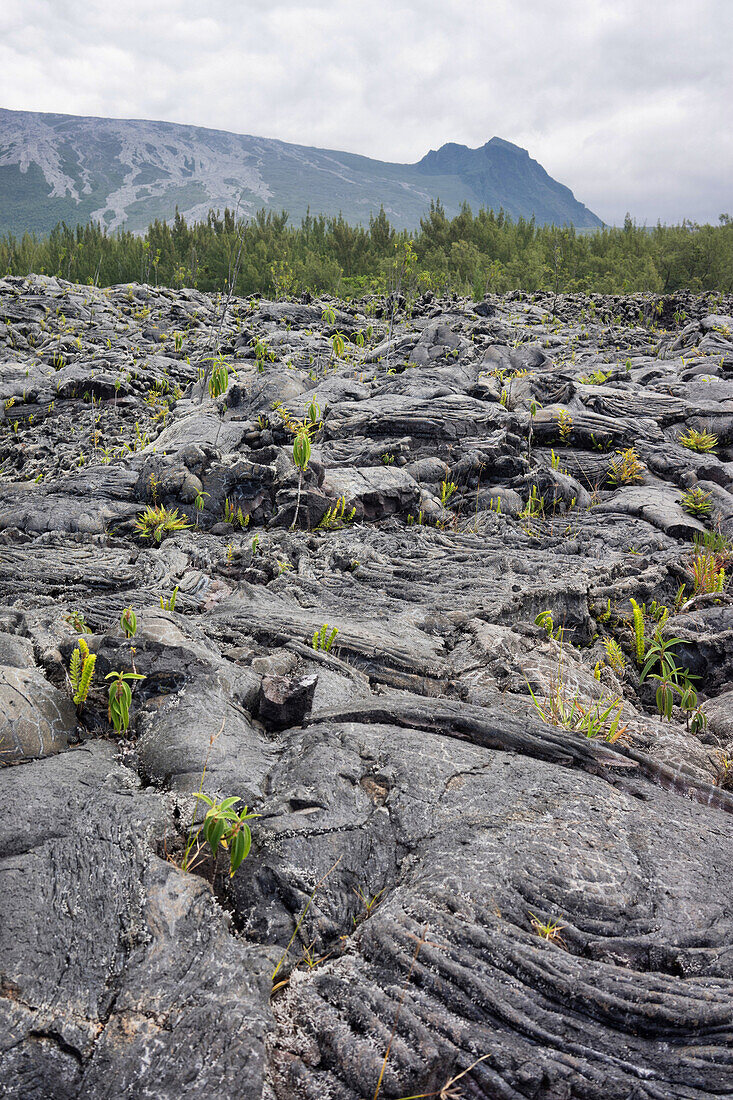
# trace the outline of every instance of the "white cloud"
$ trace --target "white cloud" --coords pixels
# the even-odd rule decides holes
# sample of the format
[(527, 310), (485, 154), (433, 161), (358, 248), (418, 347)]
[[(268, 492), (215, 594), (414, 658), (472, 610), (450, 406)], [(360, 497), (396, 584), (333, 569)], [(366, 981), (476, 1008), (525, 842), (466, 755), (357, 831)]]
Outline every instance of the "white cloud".
[(533, 157), (605, 220), (619, 223), (627, 209), (640, 220), (714, 219), (724, 210), (733, 212), (733, 136), (728, 117), (733, 96), (731, 0), (437, 0), (349, 0), (271, 1), (179, 0), (4, 0), (4, 30), (0, 42), (0, 104), (9, 108), (174, 121), (357, 152), (380, 159), (412, 162), (448, 140), (478, 146), (495, 134), (525, 146)]

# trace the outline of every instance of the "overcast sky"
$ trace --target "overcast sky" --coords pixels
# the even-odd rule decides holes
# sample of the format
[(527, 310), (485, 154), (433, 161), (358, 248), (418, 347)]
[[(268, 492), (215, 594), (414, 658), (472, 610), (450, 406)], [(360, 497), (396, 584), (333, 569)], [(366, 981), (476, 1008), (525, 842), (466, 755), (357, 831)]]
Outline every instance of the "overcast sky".
[(476, 147), (496, 135), (520, 145), (606, 222), (619, 224), (627, 210), (640, 222), (716, 221), (721, 212), (733, 213), (733, 0), (309, 0), (205, 0), (0, 0), (0, 105), (7, 108), (179, 122), (356, 152), (380, 159), (409, 162), (450, 140)]

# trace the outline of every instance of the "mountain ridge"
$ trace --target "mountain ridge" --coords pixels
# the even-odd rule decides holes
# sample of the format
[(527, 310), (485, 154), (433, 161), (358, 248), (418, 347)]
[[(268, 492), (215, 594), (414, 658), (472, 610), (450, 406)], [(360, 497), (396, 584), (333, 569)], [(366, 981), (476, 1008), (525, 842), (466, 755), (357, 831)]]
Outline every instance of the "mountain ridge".
[(365, 223), (382, 207), (397, 228), (415, 228), (433, 200), (440, 199), (450, 217), (463, 203), (503, 210), (513, 218), (534, 216), (539, 223), (573, 224), (579, 228), (601, 227), (602, 221), (575, 198), (571, 190), (556, 181), (525, 150), (497, 136), (475, 149), (449, 142), (410, 165), (381, 161), (354, 153), (283, 142), (278, 139), (155, 120), (119, 119), (0, 109), (0, 232), (48, 231), (61, 219), (72, 225), (96, 219), (112, 230), (123, 226), (135, 232), (143, 231), (154, 218), (172, 218), (177, 208), (188, 221), (203, 219), (210, 208), (237, 207), (247, 216), (262, 208), (285, 210), (296, 220), (307, 212), (335, 216), (341, 212), (348, 221)]

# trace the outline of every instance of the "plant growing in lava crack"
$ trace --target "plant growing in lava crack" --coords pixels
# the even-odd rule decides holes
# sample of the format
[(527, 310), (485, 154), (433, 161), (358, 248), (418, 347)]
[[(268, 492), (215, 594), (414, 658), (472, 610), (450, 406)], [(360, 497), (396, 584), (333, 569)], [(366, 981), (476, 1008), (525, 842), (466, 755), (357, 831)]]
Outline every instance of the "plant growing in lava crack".
[(329, 624), (323, 624), (320, 630), (316, 630), (313, 635), (311, 645), (314, 650), (324, 652), (329, 652), (339, 631), (336, 627), (330, 629)]
[(228, 852), (230, 865), (229, 877), (233, 876), (249, 853), (252, 840), (249, 821), (262, 815), (249, 812), (247, 805), (239, 814), (232, 808), (241, 800), (237, 797), (229, 797), (218, 803), (204, 793), (199, 793), (198, 798), (209, 806), (197, 837), (202, 831), (215, 859), (220, 846)]
[(74, 704), (79, 706), (86, 701), (93, 677), (96, 661), (96, 655), (91, 653), (85, 640), (80, 636), (78, 642), (71, 655), (69, 669), (69, 678), (72, 690)]
[(710, 514), (712, 507), (712, 499), (711, 494), (697, 486), (683, 494), (681, 501), (682, 508), (690, 514), (694, 516), (706, 516)]
[(210, 396), (214, 399), (222, 395), (227, 391), (229, 383), (229, 374), (227, 366), (222, 357), (214, 358), (209, 381), (209, 390)]
[(166, 535), (176, 531), (187, 530), (190, 526), (185, 517), (179, 516), (177, 508), (169, 509), (162, 505), (148, 505), (138, 516), (134, 526), (139, 535), (145, 539), (152, 539), (159, 544)]
[(718, 441), (718, 437), (704, 429), (700, 430), (690, 428), (678, 438), (678, 442), (684, 447), (698, 453), (705, 453), (713, 451), (716, 446)]
[(290, 426), (295, 433), (292, 455), (294, 463), (299, 471), (297, 502), (292, 526), (296, 527), (299, 513), (303, 474), (307, 469), (311, 454), (311, 435), (314, 429), (314, 425), (306, 419), (290, 422)]
[(130, 639), (136, 634), (137, 628), (137, 621), (135, 613), (132, 607), (128, 607), (123, 610), (120, 620), (120, 625), (126, 638)]
[(644, 468), (634, 447), (632, 447), (622, 451), (617, 451), (618, 458), (611, 462), (607, 476), (609, 483), (623, 485), (639, 483), (642, 479)]
[(144, 680), (146, 676), (133, 672), (112, 671), (104, 678), (111, 681), (108, 692), (108, 717), (116, 733), (128, 732), (130, 718), (129, 713), (132, 697), (130, 682)]

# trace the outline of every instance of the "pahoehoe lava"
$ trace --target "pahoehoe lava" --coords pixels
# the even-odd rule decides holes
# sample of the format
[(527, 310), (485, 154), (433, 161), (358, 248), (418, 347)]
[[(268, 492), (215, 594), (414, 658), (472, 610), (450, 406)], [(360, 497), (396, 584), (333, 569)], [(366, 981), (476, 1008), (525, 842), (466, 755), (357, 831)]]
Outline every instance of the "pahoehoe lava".
[[(374, 1096), (387, 1052), (380, 1099), (439, 1093), (454, 1076), (463, 1098), (622, 1100), (706, 1099), (733, 1094), (733, 610), (727, 579), (733, 550), (733, 297), (510, 294), (505, 297), (267, 301), (135, 285), (102, 289), (33, 276), (0, 280), (0, 889), (0, 1094), (13, 1100), (214, 1097), (224, 1100), (360, 1100)], [(235, 795), (256, 811), (251, 852), (230, 880), (223, 853), (184, 873), (180, 858), (204, 770), (203, 790), (216, 799)], [(699, 711), (674, 687), (671, 717), (661, 717), (645, 660), (671, 638), (675, 664), (690, 673)], [(127, 734), (115, 736), (108, 721), (105, 674), (134, 667), (138, 673)], [(80, 635), (97, 659), (88, 700), (73, 705), (68, 663)], [(146, 506), (174, 511), (188, 526), (146, 541), (135, 524)], [(312, 420), (311, 460), (302, 476), (292, 461), (293, 427)], [(225, 393), (209, 396), (212, 358), (229, 373)], [(330, 649), (314, 649), (312, 639), (325, 623), (338, 631)], [(118, 624), (126, 606), (137, 613), (137, 634), (128, 639)], [(273, 986), (272, 974), (312, 899)]]

